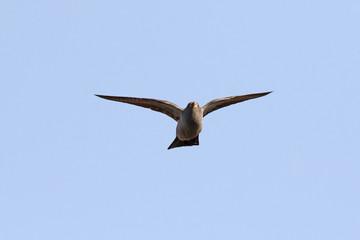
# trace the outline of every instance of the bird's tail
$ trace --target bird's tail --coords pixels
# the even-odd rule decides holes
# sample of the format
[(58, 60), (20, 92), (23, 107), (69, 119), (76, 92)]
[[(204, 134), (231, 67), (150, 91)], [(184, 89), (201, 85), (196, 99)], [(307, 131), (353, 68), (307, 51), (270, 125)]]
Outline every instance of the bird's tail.
[(187, 146), (199, 145), (199, 136), (196, 136), (196, 137), (190, 140), (180, 141), (182, 140), (180, 140), (176, 137), (174, 141), (173, 140), (172, 144), (167, 148), (170, 149), (178, 147)]

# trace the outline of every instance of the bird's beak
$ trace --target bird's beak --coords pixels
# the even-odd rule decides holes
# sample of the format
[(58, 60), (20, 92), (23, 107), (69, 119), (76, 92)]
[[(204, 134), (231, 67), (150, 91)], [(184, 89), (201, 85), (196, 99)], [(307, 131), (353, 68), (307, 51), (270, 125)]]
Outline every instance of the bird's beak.
[(194, 107), (199, 107), (199, 104), (195, 102), (193, 104)]

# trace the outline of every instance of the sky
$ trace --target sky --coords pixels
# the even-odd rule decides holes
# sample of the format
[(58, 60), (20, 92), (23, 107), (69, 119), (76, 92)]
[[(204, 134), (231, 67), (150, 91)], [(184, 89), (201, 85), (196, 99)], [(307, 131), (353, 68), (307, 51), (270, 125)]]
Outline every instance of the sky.
[[(217, 239), (360, 240), (360, 137), (360, 82), (360, 1), (309, 0), (297, 1), (224, 0), (220, 1), (184, 0), (180, 1), (50, 0), (19, 1), (1, 0), (0, 5), (0, 76), (1, 84), (0, 107), (1, 111), (0, 164), (0, 240), (120, 239), (124, 240)], [(199, 146), (166, 150), (175, 137), (176, 122), (168, 116), (139, 107), (97, 98), (93, 94), (156, 98), (170, 101), (183, 108), (191, 101), (197, 101), (201, 106), (218, 97), (273, 91), (270, 95), (231, 106), (212, 113), (204, 118)]]

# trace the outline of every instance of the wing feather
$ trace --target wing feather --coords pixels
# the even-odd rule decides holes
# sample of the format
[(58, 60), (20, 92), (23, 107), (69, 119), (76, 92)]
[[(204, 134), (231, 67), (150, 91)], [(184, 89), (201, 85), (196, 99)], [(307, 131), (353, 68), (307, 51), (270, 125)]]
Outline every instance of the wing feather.
[(259, 93), (244, 95), (227, 97), (213, 100), (209, 102), (205, 105), (202, 108), (203, 112), (203, 116), (205, 116), (210, 113), (218, 109), (234, 104), (244, 101), (260, 97), (264, 96), (272, 92), (265, 92), (263, 93)]
[(177, 121), (179, 120), (183, 109), (182, 109), (175, 104), (168, 101), (154, 99), (146, 98), (125, 97), (115, 96), (97, 95), (95, 96), (109, 100), (121, 102), (139, 106), (163, 113), (167, 115)]

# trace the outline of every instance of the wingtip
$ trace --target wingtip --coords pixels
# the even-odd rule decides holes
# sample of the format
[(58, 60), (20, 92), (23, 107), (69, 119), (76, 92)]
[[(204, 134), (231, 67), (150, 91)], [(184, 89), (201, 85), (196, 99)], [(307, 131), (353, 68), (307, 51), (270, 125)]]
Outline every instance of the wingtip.
[(263, 95), (261, 96), (265, 96), (273, 92), (274, 91), (270, 91), (262, 93)]
[(95, 96), (100, 98), (104, 98), (104, 95), (94, 94)]

